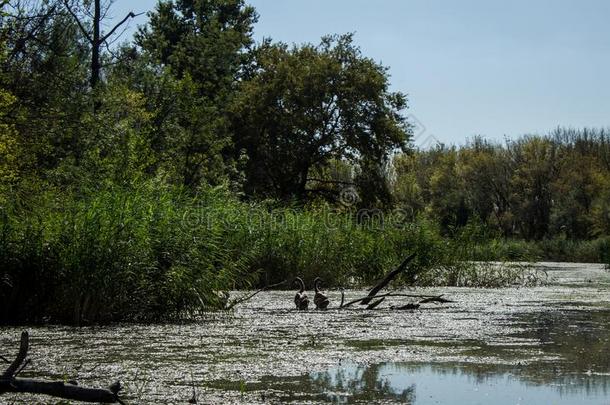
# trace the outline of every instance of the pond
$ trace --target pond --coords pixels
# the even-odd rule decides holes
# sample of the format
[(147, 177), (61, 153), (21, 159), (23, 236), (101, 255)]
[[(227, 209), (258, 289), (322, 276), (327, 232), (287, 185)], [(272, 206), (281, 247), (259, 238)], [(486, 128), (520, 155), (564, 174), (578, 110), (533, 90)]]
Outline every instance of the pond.
[[(183, 324), (137, 325), (73, 328), (55, 326), (30, 328), (32, 362), (24, 376), (66, 380), (75, 379), (83, 386), (106, 386), (118, 379), (124, 383), (124, 397), (128, 403), (158, 404), (187, 403), (195, 389), (200, 403), (312, 403), (515, 404), (547, 403), (560, 404), (610, 404), (610, 274), (602, 265), (539, 263), (539, 267), (548, 273), (548, 283), (541, 287), (496, 289), (447, 288), (420, 288), (407, 292), (421, 294), (443, 294), (454, 302), (441, 305), (427, 304), (416, 310), (398, 311), (389, 309), (389, 305), (408, 302), (405, 298), (396, 298), (380, 309), (369, 312), (355, 306), (351, 309), (299, 312), (292, 309), (293, 292), (264, 292), (229, 313), (208, 313), (198, 322)], [(18, 346), (19, 328), (0, 328), (0, 354), (12, 357)], [(0, 403), (31, 402), (37, 398), (2, 395)], [(339, 304), (340, 292), (330, 290), (331, 306)], [(364, 291), (345, 291), (347, 299), (361, 297)]]

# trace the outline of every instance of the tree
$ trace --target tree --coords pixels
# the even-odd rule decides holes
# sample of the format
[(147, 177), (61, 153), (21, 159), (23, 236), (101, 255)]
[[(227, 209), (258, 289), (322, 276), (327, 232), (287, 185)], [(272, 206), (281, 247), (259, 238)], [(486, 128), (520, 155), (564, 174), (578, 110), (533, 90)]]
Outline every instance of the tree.
[(401, 111), (406, 108), (406, 98), (402, 93), (389, 91), (388, 69), (362, 55), (349, 35), (324, 37), (319, 45), (307, 45), (290, 48), (283, 43), (276, 44), (266, 41), (255, 52), (255, 61), (246, 80), (242, 81), (240, 92), (234, 103), (232, 120), (235, 137), (236, 150), (246, 150), (248, 157), (246, 193), (274, 197), (304, 199), (308, 193), (307, 186), (311, 172), (322, 169), (333, 159), (344, 159), (362, 167), (381, 167), (391, 151), (397, 149), (406, 149), (410, 127)]
[[(75, 1), (63, 0), (65, 7), (72, 16), (80, 29), (82, 34), (87, 40), (90, 46), (91, 51), (90, 68), (90, 88), (95, 89), (100, 80), (101, 65), (100, 61), (101, 49), (104, 44), (109, 50), (112, 38), (116, 31), (130, 19), (140, 15), (130, 12), (120, 21), (116, 24), (106, 33), (101, 32), (101, 25), (106, 17), (110, 8), (112, 1), (102, 4), (100, 0), (83, 0), (81, 5), (79, 0)], [(88, 18), (91, 21), (87, 22)], [(91, 29), (87, 28), (89, 25)]]
[(257, 19), (255, 11), (242, 0), (179, 0), (175, 1), (161, 1), (150, 15), (150, 23), (136, 33), (136, 42), (160, 73), (158, 77), (169, 92), (165, 94), (157, 92), (154, 96), (156, 107), (155, 115), (157, 140), (166, 147), (164, 154), (173, 165), (183, 184), (195, 189), (202, 181), (219, 182), (230, 165), (232, 156), (230, 152), (231, 136), (229, 132), (227, 110), (248, 59), (248, 50), (252, 43), (252, 28)]
[(487, 223), (500, 229), (506, 236), (512, 232), (512, 225), (510, 213), (510, 183), (512, 167), (505, 150), (499, 145), (493, 144), (480, 137), (475, 137), (473, 141), (459, 150), (459, 174), (465, 185), (464, 192), (466, 196), (467, 204), (483, 223)]
[(511, 180), (511, 206), (514, 214), (518, 221), (519, 230), (523, 238), (540, 240), (547, 235), (549, 230), (551, 209), (553, 204), (551, 185), (557, 174), (557, 145), (547, 138), (529, 136), (508, 144), (508, 152), (515, 168)]
[(246, 50), (253, 44), (252, 35), (253, 26), (258, 17), (253, 7), (245, 5), (245, 0), (162, 0), (157, 5), (155, 10), (149, 14), (150, 22), (136, 33), (136, 43), (149, 53), (163, 66), (167, 66), (178, 79), (188, 74), (200, 86), (201, 94), (213, 99), (235, 87), (237, 78), (247, 58)]
[[(86, 132), (83, 127), (83, 117), (88, 111), (84, 108), (90, 101), (87, 89), (86, 68), (87, 50), (82, 44), (80, 33), (75, 23), (65, 10), (54, 2), (25, 2), (17, 1), (12, 3), (6, 14), (2, 16), (0, 23), (0, 36), (5, 40), (6, 50), (5, 55), (0, 62), (2, 66), (1, 85), (17, 99), (3, 118), (17, 130), (18, 142), (27, 158), (27, 165), (32, 174), (48, 177), (52, 170), (69, 161), (78, 161), (86, 141)], [(21, 164), (25, 169), (26, 164), (22, 159)]]
[(604, 164), (604, 147), (605, 135), (604, 130), (578, 130), (557, 128), (552, 134), (552, 141), (558, 145), (557, 162), (557, 175), (552, 183), (553, 199), (553, 206), (551, 216), (551, 231), (555, 234), (561, 234), (571, 239), (584, 239), (599, 235), (604, 226), (602, 206), (608, 206), (608, 198), (602, 197), (607, 187)]
[(409, 214), (409, 219), (414, 220), (417, 215), (424, 210), (425, 203), (422, 197), (422, 188), (418, 182), (416, 174), (421, 168), (418, 161), (420, 157), (420, 153), (413, 153), (409, 154), (398, 154), (393, 159), (393, 166), (394, 174), (392, 184), (392, 195), (398, 207)]
[(442, 229), (446, 232), (450, 231), (455, 228), (461, 227), (467, 224), (471, 213), (466, 204), (466, 188), (462, 178), (459, 176), (459, 169), (458, 152), (455, 147), (447, 148), (441, 144), (436, 151), (432, 152), (435, 157), (435, 162), (433, 166), (429, 182), (429, 191), (430, 199), (429, 210), (432, 215), (439, 223)]
[[(20, 149), (17, 138), (17, 134), (12, 125), (5, 122), (5, 118), (6, 112), (16, 100), (11, 94), (0, 88), (0, 195), (3, 190), (3, 186), (11, 184), (17, 180), (19, 175), (19, 168), (22, 158)], [(0, 201), (2, 201), (1, 196)]]

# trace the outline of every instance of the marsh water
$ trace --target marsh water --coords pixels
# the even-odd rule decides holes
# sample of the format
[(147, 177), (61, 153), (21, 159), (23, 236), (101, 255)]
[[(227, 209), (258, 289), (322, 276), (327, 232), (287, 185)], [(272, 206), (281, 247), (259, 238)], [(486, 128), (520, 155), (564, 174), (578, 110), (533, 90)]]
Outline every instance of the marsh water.
[[(292, 309), (293, 292), (264, 292), (229, 313), (210, 313), (194, 323), (153, 325), (121, 325), (79, 328), (57, 327), (30, 328), (32, 364), (24, 375), (35, 377), (78, 380), (81, 385), (105, 386), (118, 379), (124, 383), (124, 398), (128, 403), (159, 404), (171, 403), (186, 404), (195, 391), (200, 403), (302, 403), (525, 404), (610, 404), (610, 274), (602, 265), (541, 263), (537, 267), (548, 273), (547, 283), (540, 287), (493, 289), (450, 288), (417, 289), (408, 292), (419, 294), (442, 294), (453, 302), (441, 305), (427, 304), (416, 310), (391, 310), (388, 305), (408, 302), (408, 298), (393, 298), (376, 310), (353, 309), (299, 312)], [(0, 327), (0, 354), (11, 357), (18, 347), (19, 329)], [(31, 403), (38, 398), (2, 395), (0, 403)], [(331, 307), (340, 301), (340, 292), (330, 291)], [(363, 291), (345, 291), (347, 299), (363, 296)]]

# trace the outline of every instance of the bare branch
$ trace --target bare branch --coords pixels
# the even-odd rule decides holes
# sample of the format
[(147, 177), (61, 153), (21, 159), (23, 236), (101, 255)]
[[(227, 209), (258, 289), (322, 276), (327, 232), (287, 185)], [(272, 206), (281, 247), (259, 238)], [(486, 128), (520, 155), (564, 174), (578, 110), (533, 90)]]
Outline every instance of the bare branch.
[(14, 376), (17, 377), (25, 368), (29, 364), (31, 360), (29, 358), (25, 360), (19, 369), (15, 372)]
[(426, 298), (420, 301), (419, 300), (419, 304), (434, 302), (435, 303), (449, 303), (453, 301), (443, 298), (442, 299), (442, 295), (438, 295), (440, 296), (434, 297)]
[(420, 305), (419, 303), (410, 303), (400, 306), (391, 306), (390, 309), (395, 310), (408, 310), (419, 309)]
[(386, 297), (383, 297), (379, 299), (375, 301), (374, 301), (368, 305), (366, 309), (369, 310), (371, 310), (375, 308), (379, 305), (384, 301)]
[(105, 20), (110, 10), (112, 3), (111, 1), (105, 1), (101, 6), (102, 14), (100, 18), (101, 21)]
[(105, 41), (122, 25), (130, 18), (134, 18), (143, 14), (144, 14), (144, 12), (136, 14), (132, 12), (129, 12), (125, 17), (125, 18), (118, 23), (105, 35), (101, 38), (100, 39), (100, 43)]
[(361, 305), (365, 305), (369, 303), (371, 299), (373, 299), (379, 291), (389, 284), (396, 276), (406, 269), (408, 265), (415, 257), (415, 252), (409, 256), (394, 270), (387, 274), (385, 278), (373, 288), (370, 290), (369, 295), (370, 299), (366, 299), (361, 302)]
[(111, 39), (110, 38), (104, 41), (105, 44), (111, 45), (118, 41), (129, 28), (129, 27), (128, 23), (121, 31), (121, 32), (116, 35), (115, 38)]
[(362, 297), (348, 302), (341, 306), (340, 305), (340, 309), (345, 308), (352, 305), (366, 300), (369, 301), (376, 298), (389, 297), (401, 297), (420, 298), (424, 299), (419, 303), (432, 302), (452, 302), (452, 301), (442, 298), (441, 299), (442, 295), (435, 296), (429, 295), (410, 294), (390, 293), (383, 294), (378, 294), (380, 295)]
[(76, 22), (79, 28), (83, 34), (89, 41), (89, 42), (93, 43), (93, 40), (90, 35), (88, 31), (85, 29), (80, 20), (76, 14), (69, 5), (68, 0), (64, 0), (63, 3), (67, 10), (71, 15)]
[(109, 389), (79, 387), (79, 386), (63, 382), (45, 381), (21, 378), (15, 378), (7, 382), (0, 381), (0, 392), (26, 393), (41, 394), (71, 400), (86, 402), (109, 403), (122, 403), (117, 395)]
[[(38, 20), (36, 24), (30, 29), (23, 38), (19, 38), (16, 42), (12, 50), (8, 59), (11, 60), (20, 52), (25, 52), (25, 48), (28, 41), (32, 40), (39, 41), (36, 35), (39, 30), (51, 16), (55, 13), (56, 5), (53, 5), (44, 13), (34, 16), (25, 16), (23, 20), (28, 22)], [(16, 19), (18, 17), (10, 17)]]

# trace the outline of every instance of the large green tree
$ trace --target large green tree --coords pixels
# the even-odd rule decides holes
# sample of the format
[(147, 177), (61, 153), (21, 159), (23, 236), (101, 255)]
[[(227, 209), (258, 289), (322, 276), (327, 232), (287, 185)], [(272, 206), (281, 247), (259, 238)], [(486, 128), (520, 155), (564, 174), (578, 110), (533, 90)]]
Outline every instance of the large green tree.
[(170, 94), (156, 93), (155, 129), (157, 141), (167, 147), (164, 154), (174, 162), (174, 173), (180, 177), (183, 184), (194, 188), (204, 181), (213, 182), (219, 180), (226, 171), (224, 166), (230, 166), (231, 135), (228, 129), (227, 107), (234, 94), (249, 56), (248, 50), (252, 44), (252, 28), (258, 17), (254, 9), (241, 0), (177, 0), (173, 1), (160, 1), (153, 12), (149, 13), (150, 22), (136, 34), (136, 42), (155, 65), (155, 70), (161, 70), (160, 79)]
[(245, 150), (248, 155), (246, 191), (251, 194), (285, 198), (305, 198), (308, 192), (307, 185), (312, 172), (321, 170), (332, 160), (347, 160), (364, 168), (379, 167), (394, 149), (405, 149), (409, 138), (409, 126), (402, 112), (407, 107), (405, 94), (390, 91), (388, 69), (363, 55), (353, 43), (351, 35), (324, 37), (319, 45), (288, 46), (281, 43), (264, 42), (255, 52), (255, 60), (233, 106), (233, 125), (237, 150)]

